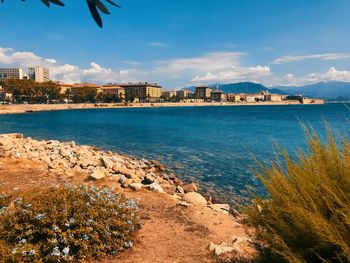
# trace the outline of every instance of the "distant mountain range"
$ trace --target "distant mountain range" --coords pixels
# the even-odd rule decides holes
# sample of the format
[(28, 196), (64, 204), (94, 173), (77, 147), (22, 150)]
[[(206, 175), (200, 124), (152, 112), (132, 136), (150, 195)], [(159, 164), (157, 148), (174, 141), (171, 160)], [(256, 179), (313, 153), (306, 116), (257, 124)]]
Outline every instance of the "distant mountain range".
[[(322, 82), (310, 85), (302, 86), (279, 86), (268, 88), (258, 83), (248, 82), (243, 82), (227, 84), (214, 84), (208, 85), (214, 89), (217, 85), (224, 93), (258, 93), (263, 91), (267, 91), (270, 93), (285, 95), (292, 95), (301, 94), (308, 97), (321, 98), (332, 100), (350, 100), (350, 82), (330, 81), (332, 82)], [(184, 88), (185, 89), (195, 91), (195, 86)]]
[(350, 100), (350, 82), (332, 81), (330, 82), (320, 82), (315, 84), (298, 87), (275, 87), (275, 88), (283, 90), (287, 92), (287, 93), (302, 94), (305, 96), (316, 97), (328, 99), (334, 99), (338, 98), (343, 100), (346, 99)]

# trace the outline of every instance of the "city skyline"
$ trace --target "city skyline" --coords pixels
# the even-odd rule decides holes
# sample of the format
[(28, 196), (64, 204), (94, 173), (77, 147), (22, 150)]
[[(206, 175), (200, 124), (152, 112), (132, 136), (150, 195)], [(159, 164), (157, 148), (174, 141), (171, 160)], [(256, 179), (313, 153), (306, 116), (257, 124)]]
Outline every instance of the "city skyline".
[(283, 3), (273, 3), (269, 1), (201, 1), (199, 6), (199, 1), (177, 1), (176, 3), (134, 0), (134, 1), (117, 1), (123, 8), (113, 10), (113, 15), (103, 17), (105, 26), (102, 30), (95, 25), (86, 9), (77, 3), (68, 3), (65, 8), (52, 7), (48, 10), (40, 3), (32, 2), (9, 1), (0, 6), (0, 15), (9, 22), (0, 26), (1, 30), (5, 36), (0, 42), (0, 67), (28, 67), (34, 65), (49, 67), (52, 79), (67, 82), (95, 82), (100, 84), (111, 82), (147, 81), (158, 83), (169, 89), (202, 84), (247, 81), (259, 82), (269, 87), (281, 85), (300, 85), (331, 80), (350, 81), (350, 57), (347, 14), (350, 4), (344, 0), (300, 1), (283, 1)]

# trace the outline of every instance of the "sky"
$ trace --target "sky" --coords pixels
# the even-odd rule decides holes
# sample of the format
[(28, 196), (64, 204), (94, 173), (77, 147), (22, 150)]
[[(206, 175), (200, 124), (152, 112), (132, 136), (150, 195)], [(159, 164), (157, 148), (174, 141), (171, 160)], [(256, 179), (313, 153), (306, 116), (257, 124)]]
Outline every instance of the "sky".
[(0, 67), (27, 67), (37, 65), (49, 67), (52, 79), (67, 82), (93, 82), (101, 84), (119, 82), (146, 81), (161, 84), (167, 91), (195, 85), (248, 81), (259, 82), (269, 87), (302, 85), (331, 80), (350, 81), (350, 0), (344, 0), (153, 0), (115, 0), (122, 8), (118, 8), (108, 5), (111, 15), (103, 17), (104, 29), (97, 27), (90, 15), (84, 0), (63, 0), (65, 7), (52, 6), (48, 8), (38, 0), (6, 0), (0, 6)]

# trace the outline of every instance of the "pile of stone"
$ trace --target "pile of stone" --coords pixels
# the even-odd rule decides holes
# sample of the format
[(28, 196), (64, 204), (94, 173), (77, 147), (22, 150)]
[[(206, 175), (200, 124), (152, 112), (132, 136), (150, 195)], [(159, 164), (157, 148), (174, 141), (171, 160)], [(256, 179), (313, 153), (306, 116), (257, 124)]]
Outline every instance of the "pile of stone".
[(179, 204), (187, 207), (192, 205), (199, 206), (208, 206), (214, 210), (228, 214), (229, 209), (229, 205), (214, 205), (207, 201), (198, 191), (197, 185), (193, 183), (186, 185), (172, 173), (167, 172), (163, 165), (155, 160), (138, 159), (109, 151), (104, 151), (91, 146), (77, 146), (74, 141), (68, 142), (61, 142), (53, 140), (44, 141), (35, 140), (31, 138), (26, 138), (21, 134), (5, 134), (0, 136), (0, 157), (13, 158), (21, 158), (28, 159), (40, 162), (50, 172), (56, 174), (64, 174), (70, 176), (81, 174), (92, 180), (100, 180), (106, 178), (110, 178), (118, 182), (123, 188), (130, 188), (136, 191), (145, 188), (151, 191), (162, 193), (165, 192), (179, 199)]

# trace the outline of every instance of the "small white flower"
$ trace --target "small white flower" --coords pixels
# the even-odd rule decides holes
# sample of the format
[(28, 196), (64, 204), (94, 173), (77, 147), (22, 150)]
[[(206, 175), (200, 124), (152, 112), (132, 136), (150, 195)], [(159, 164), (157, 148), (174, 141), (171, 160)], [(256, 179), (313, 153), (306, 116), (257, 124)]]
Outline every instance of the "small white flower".
[(54, 247), (51, 253), (51, 256), (54, 256), (59, 257), (61, 255), (60, 251), (58, 247)]
[(62, 251), (62, 252), (65, 256), (68, 255), (69, 251), (70, 251), (69, 247), (65, 247)]

